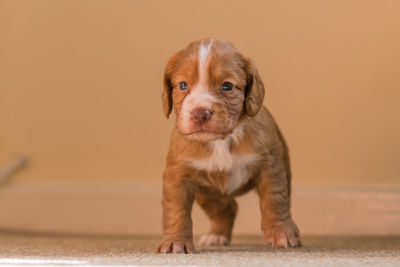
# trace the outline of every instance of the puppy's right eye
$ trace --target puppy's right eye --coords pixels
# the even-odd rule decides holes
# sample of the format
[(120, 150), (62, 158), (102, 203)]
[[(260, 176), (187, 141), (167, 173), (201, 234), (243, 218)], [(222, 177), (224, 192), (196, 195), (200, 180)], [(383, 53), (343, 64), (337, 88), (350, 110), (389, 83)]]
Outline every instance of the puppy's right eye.
[(233, 88), (233, 84), (229, 82), (224, 82), (221, 87), (222, 90), (225, 91), (231, 91)]
[(183, 81), (184, 82), (180, 82), (179, 85), (180, 90), (187, 90), (188, 88), (188, 87), (187, 83)]

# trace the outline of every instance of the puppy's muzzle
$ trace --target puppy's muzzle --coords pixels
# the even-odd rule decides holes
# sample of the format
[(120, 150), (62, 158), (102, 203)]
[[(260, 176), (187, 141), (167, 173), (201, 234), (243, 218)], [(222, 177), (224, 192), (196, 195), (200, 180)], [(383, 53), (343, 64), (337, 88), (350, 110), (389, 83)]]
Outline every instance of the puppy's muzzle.
[(202, 108), (197, 108), (192, 111), (192, 116), (193, 120), (197, 122), (198, 124), (202, 125), (206, 123), (210, 120), (212, 116), (212, 112), (210, 110)]

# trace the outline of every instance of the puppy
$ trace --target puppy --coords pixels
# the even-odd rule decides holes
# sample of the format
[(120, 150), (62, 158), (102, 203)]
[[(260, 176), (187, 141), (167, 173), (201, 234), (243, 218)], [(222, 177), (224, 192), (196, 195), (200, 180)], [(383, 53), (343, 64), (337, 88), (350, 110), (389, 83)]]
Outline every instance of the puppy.
[(266, 241), (272, 245), (285, 248), (299, 246), (299, 231), (290, 214), (290, 171), (288, 151), (283, 137), (271, 115), (263, 105), (265, 91), (263, 83), (252, 61), (238, 52), (230, 42), (214, 39), (205, 39), (190, 43), (185, 49), (181, 50), (171, 57), (166, 66), (164, 77), (164, 90), (162, 96), (163, 111), (168, 118), (174, 108), (176, 116), (176, 126), (172, 132), (163, 178), (163, 227), (164, 237), (158, 249), (159, 253), (194, 253), (191, 213), (193, 202), (197, 201), (212, 222), (209, 232), (200, 239), (200, 245), (226, 245), (230, 243), (233, 225), (237, 210), (236, 197), (254, 188), (258, 192), (262, 219), (261, 225)]

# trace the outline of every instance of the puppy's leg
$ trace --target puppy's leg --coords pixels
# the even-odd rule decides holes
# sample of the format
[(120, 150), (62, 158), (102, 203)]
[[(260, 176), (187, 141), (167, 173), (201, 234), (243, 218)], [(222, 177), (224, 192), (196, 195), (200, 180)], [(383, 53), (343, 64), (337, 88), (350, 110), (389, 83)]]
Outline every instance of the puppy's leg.
[(290, 212), (289, 177), (290, 173), (287, 171), (288, 165), (286, 167), (281, 148), (274, 151), (276, 152), (268, 154), (268, 159), (266, 163), (266, 168), (262, 170), (256, 186), (260, 199), (260, 204), (262, 219), (262, 228), (266, 239), (272, 246), (285, 247), (295, 247), (300, 246), (299, 236), (299, 232), (298, 228), (292, 219)]
[(163, 227), (164, 237), (158, 249), (158, 253), (194, 253), (195, 249), (193, 243), (192, 225), (191, 212), (194, 199), (194, 195), (183, 180), (177, 179), (164, 173), (163, 194), (163, 198), (162, 202), (163, 210)]
[(235, 217), (237, 212), (237, 205), (236, 201), (232, 198), (217, 198), (209, 197), (204, 195), (196, 194), (196, 200), (205, 212), (209, 218), (211, 222), (211, 226), (209, 231), (207, 235), (203, 235), (200, 240), (199, 245), (203, 246), (222, 245), (229, 245), (231, 238), (232, 230), (234, 222)]

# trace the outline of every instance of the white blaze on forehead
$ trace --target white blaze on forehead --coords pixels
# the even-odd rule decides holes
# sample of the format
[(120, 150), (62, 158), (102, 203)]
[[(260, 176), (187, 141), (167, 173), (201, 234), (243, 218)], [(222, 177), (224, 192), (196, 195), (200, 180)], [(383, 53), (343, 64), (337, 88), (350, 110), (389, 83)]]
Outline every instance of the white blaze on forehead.
[(182, 124), (183, 131), (190, 130), (191, 118), (191, 114), (194, 109), (200, 107), (198, 108), (212, 109), (213, 103), (218, 102), (218, 99), (208, 91), (207, 80), (207, 65), (209, 59), (210, 51), (212, 44), (212, 40), (207, 43), (202, 43), (199, 48), (198, 55), (198, 60), (199, 64), (198, 69), (199, 71), (198, 75), (199, 79), (197, 83), (190, 89), (190, 93), (183, 101), (180, 113)]
[(207, 44), (202, 43), (200, 46), (199, 51), (199, 84), (201, 84), (205, 85), (205, 84), (207, 80), (207, 63), (211, 46), (212, 45), (212, 41), (211, 41)]

